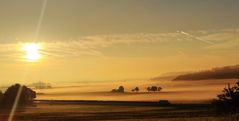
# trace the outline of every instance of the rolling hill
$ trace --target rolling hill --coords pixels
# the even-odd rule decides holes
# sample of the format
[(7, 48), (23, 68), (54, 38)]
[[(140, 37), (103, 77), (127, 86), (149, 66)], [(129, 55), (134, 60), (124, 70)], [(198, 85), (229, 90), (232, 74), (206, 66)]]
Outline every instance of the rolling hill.
[(185, 74), (179, 75), (175, 78), (172, 80), (198, 80), (215, 79), (239, 79), (239, 65), (234, 65), (236, 66), (229, 66), (213, 68), (214, 69), (204, 71), (196, 72)]

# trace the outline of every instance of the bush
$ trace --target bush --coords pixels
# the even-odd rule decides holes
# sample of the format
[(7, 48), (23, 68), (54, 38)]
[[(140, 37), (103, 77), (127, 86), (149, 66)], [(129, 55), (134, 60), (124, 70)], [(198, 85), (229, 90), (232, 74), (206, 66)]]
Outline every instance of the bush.
[(21, 105), (26, 105), (32, 103), (33, 101), (36, 97), (36, 92), (25, 86), (21, 86), (20, 84), (16, 84), (11, 86), (5, 91), (5, 93), (3, 95), (2, 100), (2, 104), (5, 106), (11, 106), (13, 105), (19, 91), (21, 88), (21, 92), (19, 98), (18, 104)]
[(147, 87), (147, 91), (151, 92), (150, 91), (156, 92), (157, 91), (161, 91), (162, 89), (162, 87), (152, 86), (151, 87)]
[(135, 92), (139, 92), (140, 89), (138, 88), (140, 87), (136, 87), (130, 91)]
[(115, 92), (124, 93), (124, 87), (123, 86), (119, 86), (119, 88), (117, 89), (112, 89), (111, 92)]
[(217, 96), (218, 98), (214, 100), (213, 101), (212, 103), (217, 111), (220, 113), (229, 113), (233, 114), (235, 113), (239, 113), (239, 81), (237, 81), (236, 85), (232, 87), (231, 88), (229, 83), (228, 86), (229, 87), (224, 88), (222, 92), (222, 94), (220, 94)]

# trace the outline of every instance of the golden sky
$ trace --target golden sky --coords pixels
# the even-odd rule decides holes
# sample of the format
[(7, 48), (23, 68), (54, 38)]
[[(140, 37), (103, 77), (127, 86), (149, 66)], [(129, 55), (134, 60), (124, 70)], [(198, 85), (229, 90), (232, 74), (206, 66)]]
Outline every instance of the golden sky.
[[(46, 0), (46, 6), (42, 8), (43, 0), (0, 0), (0, 64), (1, 84), (17, 82), (33, 82), (43, 80), (55, 82), (107, 81), (111, 80), (138, 79), (147, 79), (168, 72), (196, 71), (213, 67), (239, 64), (238, 47), (239, 49), (239, 23), (238, 9), (239, 2), (234, 0), (213, 0), (209, 1), (187, 0), (178, 1), (166, 0)], [(38, 35), (36, 40), (36, 31)]]

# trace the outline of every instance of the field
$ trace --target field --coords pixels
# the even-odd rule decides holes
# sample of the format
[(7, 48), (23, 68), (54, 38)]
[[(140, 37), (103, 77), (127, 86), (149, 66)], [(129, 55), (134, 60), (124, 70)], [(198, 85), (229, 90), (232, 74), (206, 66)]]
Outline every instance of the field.
[[(199, 103), (212, 100), (217, 96), (228, 83), (235, 84), (235, 79), (228, 79), (226, 80), (210, 80), (188, 81), (179, 81), (161, 80), (157, 81), (139, 80), (122, 81), (93, 83), (91, 82), (85, 83), (81, 83), (67, 84), (70, 86), (63, 85), (65, 86), (54, 84), (53, 88), (49, 89), (40, 89), (34, 90), (41, 95), (37, 95), (37, 99), (42, 100), (88, 100), (121, 101), (150, 101), (169, 100), (170, 102), (183, 103)], [(149, 92), (145, 89), (149, 86), (153, 86), (154, 85), (159, 86), (163, 88), (160, 92)], [(121, 94), (109, 93), (112, 89), (117, 88), (122, 85), (125, 89), (125, 93)], [(141, 90), (136, 93), (130, 91), (137, 86)]]
[[(129, 121), (173, 121), (234, 121), (239, 120), (234, 117), (228, 117), (224, 118), (217, 115), (211, 110), (210, 105), (206, 104), (179, 104), (161, 105), (157, 102), (141, 102), (103, 101), (36, 101), (34, 106), (27, 107), (23, 108), (19, 108), (15, 116), (15, 121), (77, 121), (106, 120)], [(1, 115), (1, 121), (6, 120), (7, 116), (7, 111), (2, 111)]]
[[(231, 80), (218, 80), (196, 81), (185, 82), (183, 81), (178, 81), (174, 82), (170, 81), (161, 82), (155, 81), (148, 82), (144, 81), (138, 81), (110, 83), (99, 83), (93, 84), (89, 83), (83, 84), (78, 84), (66, 86), (58, 86), (48, 89), (41, 89), (35, 90), (38, 94), (34, 105), (27, 107), (17, 109), (14, 121), (83, 121), (106, 120), (129, 121), (202, 121), (239, 121), (238, 116), (224, 116), (216, 114), (212, 109), (209, 102), (220, 93), (227, 83), (234, 83), (233, 79)], [(163, 86), (163, 90), (159, 92), (147, 92), (145, 88), (151, 85)], [(110, 93), (111, 88), (116, 88), (120, 85), (124, 85), (126, 92), (124, 93)], [(8, 115), (10, 111), (0, 109), (0, 121), (7, 121)], [(167, 105), (161, 105), (157, 102), (160, 100), (168, 100), (173, 104)], [(135, 83), (141, 90), (138, 92), (131, 92), (130, 90), (135, 87)]]

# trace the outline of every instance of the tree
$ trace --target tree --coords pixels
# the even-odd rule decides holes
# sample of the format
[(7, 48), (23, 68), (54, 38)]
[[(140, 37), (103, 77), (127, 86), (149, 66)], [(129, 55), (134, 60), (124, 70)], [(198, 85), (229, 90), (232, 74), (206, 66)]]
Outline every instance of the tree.
[(157, 86), (152, 86), (151, 89), (151, 91), (155, 91), (154, 92), (158, 90)]
[(157, 91), (161, 91), (162, 89), (162, 87), (158, 87)]
[(1, 105), (3, 98), (3, 94), (1, 90), (0, 91), (0, 105)]
[(152, 86), (151, 87), (147, 87), (147, 90), (148, 92), (153, 91), (154, 92), (163, 90), (162, 89), (162, 87)]
[[(11, 86), (5, 91), (5, 93), (3, 95), (3, 104), (6, 106), (12, 106), (18, 94), (20, 94), (18, 104), (20, 105), (24, 105), (32, 103), (33, 101), (36, 97), (36, 92), (25, 86), (21, 86), (20, 84), (16, 84)], [(21, 93), (18, 92), (21, 90)]]
[(124, 87), (123, 86), (119, 86), (119, 88), (117, 89), (112, 89), (111, 93), (112, 92), (117, 92), (124, 93)]
[(124, 92), (124, 87), (122, 86), (121, 85), (118, 89), (119, 92)]
[(134, 92), (138, 92), (140, 90), (138, 89), (140, 88), (136, 87), (130, 91)]
[(213, 101), (212, 103), (217, 111), (221, 113), (239, 113), (239, 81), (237, 81), (236, 85), (232, 87), (231, 88), (229, 83), (227, 87), (223, 89), (222, 94), (220, 94), (217, 96), (218, 98), (214, 100)]
[(134, 90), (137, 92), (139, 91), (139, 88), (137, 87), (136, 86)]

